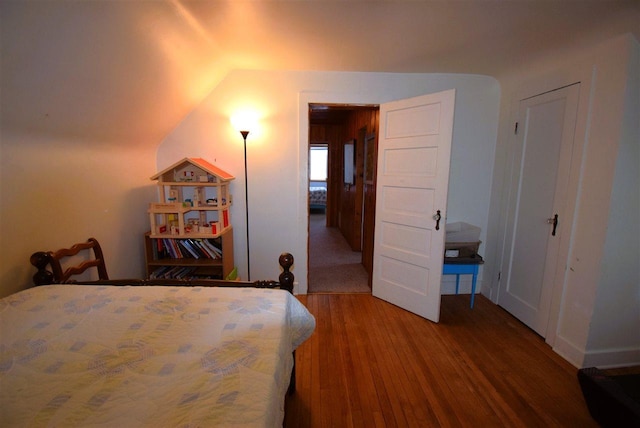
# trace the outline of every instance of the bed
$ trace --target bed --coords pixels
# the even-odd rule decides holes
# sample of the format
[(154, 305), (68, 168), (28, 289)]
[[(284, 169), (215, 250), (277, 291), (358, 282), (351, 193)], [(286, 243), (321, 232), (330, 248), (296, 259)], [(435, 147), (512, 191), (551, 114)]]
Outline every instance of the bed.
[[(293, 350), (312, 334), (316, 322), (305, 307), (288, 291), (271, 287), (280, 285), (273, 281), (244, 282), (206, 281), (97, 280), (79, 284), (50, 284), (27, 289), (0, 300), (0, 426), (171, 426), (192, 427), (219, 426), (268, 427), (283, 426), (285, 392), (295, 385)], [(294, 279), (286, 268), (286, 281)]]
[(319, 209), (323, 210), (326, 208), (327, 198), (327, 193), (325, 187), (310, 187), (309, 192), (309, 209)]

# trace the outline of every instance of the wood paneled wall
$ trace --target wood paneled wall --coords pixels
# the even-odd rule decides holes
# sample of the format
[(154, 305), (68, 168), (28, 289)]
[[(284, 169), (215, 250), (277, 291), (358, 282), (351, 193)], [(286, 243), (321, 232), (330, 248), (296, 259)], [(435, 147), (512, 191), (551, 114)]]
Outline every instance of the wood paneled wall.
[(375, 108), (362, 108), (352, 111), (345, 125), (346, 141), (352, 139), (356, 139), (355, 148), (355, 165), (356, 181), (354, 186), (342, 186), (341, 190), (340, 201), (341, 212), (340, 216), (341, 222), (339, 226), (341, 231), (354, 251), (362, 251), (362, 230), (363, 208), (364, 180), (364, 143), (366, 135), (373, 133), (377, 134), (378, 128), (378, 107)]
[[(349, 114), (343, 115), (339, 123), (310, 123), (310, 143), (327, 143), (329, 148), (328, 192), (327, 211), (327, 226), (338, 227), (354, 251), (362, 251), (362, 229), (364, 182), (364, 140), (366, 135), (377, 134), (378, 128), (378, 107), (353, 107)], [(355, 170), (356, 180), (354, 185), (344, 185), (344, 143), (355, 139)]]

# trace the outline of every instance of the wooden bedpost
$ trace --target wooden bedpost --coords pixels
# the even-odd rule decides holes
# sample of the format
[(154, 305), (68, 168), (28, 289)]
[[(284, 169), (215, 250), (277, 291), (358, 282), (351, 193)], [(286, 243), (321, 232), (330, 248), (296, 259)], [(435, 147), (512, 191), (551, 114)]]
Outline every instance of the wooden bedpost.
[(279, 276), (279, 280), (282, 289), (286, 289), (288, 291), (293, 294), (294, 280), (294, 276), (290, 269), (294, 263), (294, 259), (291, 253), (282, 253), (279, 258), (279, 265), (283, 268), (283, 272)]
[(37, 252), (31, 255), (30, 259), (30, 263), (38, 269), (36, 273), (33, 276), (33, 281), (36, 286), (47, 285), (54, 283), (54, 274), (50, 271), (45, 268), (49, 265), (51, 261), (51, 255), (45, 252)]
[[(280, 287), (281, 289), (285, 289), (293, 295), (294, 279), (294, 275), (289, 271), (294, 262), (293, 254), (287, 253), (282, 253), (279, 258), (279, 263), (283, 270), (279, 277)], [(294, 394), (296, 389), (296, 360), (295, 349), (293, 352), (293, 364), (289, 386), (287, 391), (289, 395)]]

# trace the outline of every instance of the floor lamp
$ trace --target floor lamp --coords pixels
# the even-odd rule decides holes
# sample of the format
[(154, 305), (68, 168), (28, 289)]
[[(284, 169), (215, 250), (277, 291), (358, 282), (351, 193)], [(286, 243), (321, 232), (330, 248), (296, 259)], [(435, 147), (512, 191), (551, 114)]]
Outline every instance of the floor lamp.
[(249, 131), (241, 130), (240, 132), (243, 138), (244, 146), (244, 162), (245, 184), (245, 202), (246, 224), (246, 234), (247, 256), (247, 280), (250, 281), (251, 280), (250, 271), (250, 251), (249, 228), (248, 200), (248, 194), (247, 155), (246, 141)]

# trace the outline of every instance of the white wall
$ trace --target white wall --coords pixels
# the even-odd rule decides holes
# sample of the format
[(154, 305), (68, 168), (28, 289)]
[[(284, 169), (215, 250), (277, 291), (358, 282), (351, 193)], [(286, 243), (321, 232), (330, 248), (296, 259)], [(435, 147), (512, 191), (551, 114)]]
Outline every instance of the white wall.
[(307, 198), (308, 102), (325, 102), (374, 104), (453, 88), (457, 89), (447, 221), (466, 221), (486, 229), (497, 126), (499, 87), (493, 78), (475, 75), (300, 72), (234, 71), (227, 76), (211, 93), (162, 143), (158, 151), (158, 169), (162, 169), (183, 157), (202, 157), (234, 175), (236, 179), (231, 186), (234, 203), (231, 211), (234, 234), (235, 262), (242, 276), (246, 279), (246, 254), (244, 210), (244, 164), (242, 138), (229, 124), (229, 117), (240, 109), (254, 109), (261, 117), (259, 133), (250, 134), (247, 141), (248, 146), (249, 218), (252, 279), (276, 278), (278, 274), (277, 257), (283, 251), (290, 251), (295, 257), (296, 292), (307, 293), (307, 245), (308, 235)]
[(634, 361), (640, 362), (640, 324), (640, 45), (634, 42), (627, 65), (627, 76), (620, 79), (620, 84), (625, 86), (623, 112), (621, 118), (621, 129), (607, 221), (606, 225), (607, 235), (603, 250), (602, 268), (592, 316), (592, 326), (589, 332), (587, 344), (587, 353), (584, 364), (589, 366), (608, 365), (624, 365)]
[(156, 172), (156, 153), (159, 142), (191, 109), (195, 101), (203, 98), (226, 67), (216, 57), (208, 41), (194, 36), (190, 24), (176, 16), (175, 5), (168, 3), (150, 5), (139, 2), (1, 2), (0, 37), (2, 41), (0, 70), (0, 296), (28, 287), (35, 269), (29, 264), (29, 256), (37, 250), (54, 250), (95, 236), (103, 247), (111, 277), (141, 277), (143, 273), (143, 233), (148, 229), (147, 204), (156, 199), (155, 187), (149, 178)]
[[(576, 208), (572, 224), (573, 229), (565, 272), (561, 273), (552, 304), (550, 326), (555, 327), (548, 335), (555, 350), (578, 367), (591, 364), (614, 365), (640, 361), (640, 342), (638, 332), (640, 308), (640, 287), (637, 268), (637, 251), (632, 268), (627, 257), (616, 258), (611, 251), (616, 250), (616, 243), (627, 242), (630, 249), (637, 248), (640, 237), (637, 232), (638, 214), (637, 202), (639, 185), (637, 171), (638, 129), (638, 80), (637, 59), (637, 41), (631, 36), (621, 36), (585, 51), (562, 57), (552, 57), (522, 66), (521, 70), (499, 78), (503, 90), (489, 229), (489, 253), (499, 260), (503, 246), (504, 228), (505, 174), (508, 163), (507, 159), (509, 136), (513, 129), (511, 113), (519, 94), (533, 95), (577, 82), (581, 83), (576, 139), (578, 150), (583, 150), (579, 181), (575, 184)], [(487, 268), (484, 292), (497, 302), (499, 263)], [(629, 208), (623, 215), (619, 210), (623, 207)], [(603, 293), (609, 295), (601, 301)]]
[(28, 261), (32, 253), (41, 250), (55, 250), (94, 237), (101, 243), (110, 276), (114, 278), (143, 277), (143, 234), (148, 228), (147, 203), (155, 199), (155, 187), (149, 178), (155, 171), (153, 146), (143, 149), (133, 145), (112, 145), (87, 141), (70, 141), (62, 138), (56, 139), (24, 134), (19, 135), (3, 132), (0, 147), (0, 261), (0, 294), (4, 296), (32, 285), (31, 278), (35, 271)]

